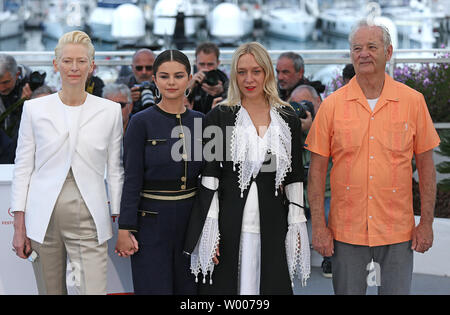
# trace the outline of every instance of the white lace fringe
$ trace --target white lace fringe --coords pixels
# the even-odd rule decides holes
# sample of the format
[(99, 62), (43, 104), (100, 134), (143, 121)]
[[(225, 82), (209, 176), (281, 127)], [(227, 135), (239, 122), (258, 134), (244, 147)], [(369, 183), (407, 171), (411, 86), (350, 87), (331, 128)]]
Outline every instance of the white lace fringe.
[(198, 275), (201, 271), (203, 275), (203, 283), (207, 282), (206, 281), (206, 275), (210, 272), (210, 284), (212, 284), (212, 274), (214, 270), (214, 264), (212, 260), (216, 253), (216, 249), (219, 243), (220, 237), (219, 229), (218, 224), (218, 219), (214, 218), (207, 217), (199, 240), (191, 256), (191, 272), (195, 275), (196, 279), (195, 281), (198, 282)]
[(296, 274), (301, 281), (302, 286), (306, 286), (307, 279), (310, 277), (310, 254), (309, 241), (308, 234), (305, 222), (300, 223), (290, 224), (288, 230), (286, 237), (286, 253), (288, 265), (292, 286), (294, 286), (294, 278)]

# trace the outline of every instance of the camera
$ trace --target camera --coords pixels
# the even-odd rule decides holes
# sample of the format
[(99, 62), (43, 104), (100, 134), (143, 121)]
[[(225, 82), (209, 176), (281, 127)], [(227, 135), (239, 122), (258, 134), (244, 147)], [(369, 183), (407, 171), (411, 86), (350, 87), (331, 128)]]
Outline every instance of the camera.
[(141, 97), (140, 97), (143, 109), (144, 108), (146, 108), (150, 106), (155, 105), (155, 101), (153, 91), (155, 88), (154, 82), (144, 81), (143, 82), (139, 84), (135, 84), (134, 87), (138, 87), (141, 94)]
[(31, 90), (33, 91), (40, 87), (44, 84), (46, 76), (46, 72), (33, 71), (29, 76), (28, 82)]
[(315, 115), (314, 108), (314, 106), (312, 102), (306, 100), (302, 100), (300, 103), (296, 102), (293, 101), (289, 102), (295, 111), (298, 117), (302, 119), (306, 119), (307, 117), (306, 111), (309, 111), (311, 114), (313, 119)]
[(205, 77), (203, 81), (205, 83), (210, 86), (214, 86), (218, 84), (220, 79), (220, 76), (218, 70), (211, 70), (207, 72), (205, 72)]

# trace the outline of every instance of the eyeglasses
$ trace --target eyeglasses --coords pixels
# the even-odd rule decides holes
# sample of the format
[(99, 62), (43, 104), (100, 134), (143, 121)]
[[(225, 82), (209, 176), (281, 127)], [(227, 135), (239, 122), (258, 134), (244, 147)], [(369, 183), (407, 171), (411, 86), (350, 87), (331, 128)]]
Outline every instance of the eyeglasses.
[(145, 70), (148, 71), (152, 71), (153, 67), (152, 65), (143, 66), (139, 65), (140, 66), (135, 66), (135, 70), (139, 72), (142, 71), (145, 66)]
[(129, 104), (126, 102), (118, 102), (121, 106), (121, 108), (123, 108)]

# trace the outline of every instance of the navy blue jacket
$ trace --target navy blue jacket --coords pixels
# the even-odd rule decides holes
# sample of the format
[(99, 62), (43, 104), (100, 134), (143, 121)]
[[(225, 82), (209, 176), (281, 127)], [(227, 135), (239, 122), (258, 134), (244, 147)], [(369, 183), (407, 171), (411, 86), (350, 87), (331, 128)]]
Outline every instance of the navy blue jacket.
[(154, 194), (167, 195), (190, 192), (196, 189), (203, 163), (202, 154), (202, 134), (204, 114), (188, 109), (182, 114), (176, 115), (165, 112), (156, 105), (137, 113), (131, 117), (124, 138), (124, 167), (125, 173), (119, 222), (119, 229), (138, 230), (137, 211), (145, 207), (146, 200), (140, 194), (144, 191)]

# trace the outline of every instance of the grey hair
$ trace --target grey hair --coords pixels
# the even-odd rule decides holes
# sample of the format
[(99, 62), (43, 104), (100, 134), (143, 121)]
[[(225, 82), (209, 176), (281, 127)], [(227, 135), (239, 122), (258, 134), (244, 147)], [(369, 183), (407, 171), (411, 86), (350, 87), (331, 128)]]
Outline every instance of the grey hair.
[(316, 90), (315, 88), (310, 85), (302, 84), (304, 85), (297, 86), (291, 93), (292, 96), (295, 92), (298, 92), (304, 89), (308, 91), (313, 98), (315, 98), (319, 97), (319, 95)]
[(375, 23), (373, 20), (369, 19), (363, 19), (358, 22), (352, 29), (349, 35), (348, 40), (351, 48), (352, 43), (354, 36), (359, 29), (365, 27), (378, 27), (382, 32), (382, 39), (384, 46), (384, 52), (386, 53), (389, 46), (392, 45), (392, 42), (390, 34), (388, 29), (385, 25)]
[(132, 100), (130, 88), (126, 85), (122, 83), (122, 84), (111, 83), (106, 85), (103, 89), (103, 93), (102, 94), (103, 98), (107, 98), (112, 96), (121, 95), (125, 96), (126, 97), (128, 102), (132, 104)]
[(293, 52), (287, 52), (280, 54), (280, 55), (278, 59), (285, 58), (291, 59), (293, 62), (295, 71), (298, 72), (304, 69), (304, 61), (302, 57), (298, 54)]
[(15, 77), (18, 71), (18, 68), (17, 63), (14, 57), (10, 55), (4, 54), (0, 54), (0, 75), (2, 76), (6, 74), (6, 71), (10, 73), (12, 77)]

